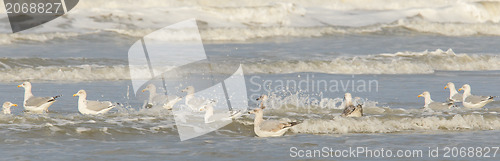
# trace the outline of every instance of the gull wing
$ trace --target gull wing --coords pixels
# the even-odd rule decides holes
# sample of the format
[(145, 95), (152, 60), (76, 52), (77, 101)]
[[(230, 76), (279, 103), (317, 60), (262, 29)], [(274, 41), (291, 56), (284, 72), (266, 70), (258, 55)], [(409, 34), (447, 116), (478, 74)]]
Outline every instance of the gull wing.
[(87, 109), (95, 111), (99, 111), (109, 108), (114, 107), (114, 106), (111, 102), (107, 101), (87, 101)]
[(38, 107), (46, 103), (55, 101), (55, 98), (53, 97), (36, 97), (34, 96), (26, 100), (26, 104), (24, 105), (29, 106), (34, 106)]
[(470, 95), (472, 96), (468, 96), (465, 100), (465, 102), (468, 102), (473, 104), (477, 104), (484, 101), (487, 101), (494, 98), (491, 96), (478, 96)]

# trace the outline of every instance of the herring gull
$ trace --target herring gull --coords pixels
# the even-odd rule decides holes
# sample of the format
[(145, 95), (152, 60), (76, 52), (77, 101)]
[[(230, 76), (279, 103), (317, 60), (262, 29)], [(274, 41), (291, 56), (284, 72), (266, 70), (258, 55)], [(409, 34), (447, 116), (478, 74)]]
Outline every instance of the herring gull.
[(466, 84), (464, 84), (459, 90), (459, 91), (464, 90), (463, 94), (462, 98), (463, 96), (462, 104), (467, 108), (481, 108), (487, 104), (493, 101), (494, 96), (476, 96), (471, 94), (471, 89), (470, 85)]
[(175, 104), (181, 100), (183, 98), (181, 97), (173, 96), (161, 94), (156, 92), (157, 89), (155, 85), (153, 84), (148, 84), (142, 91), (142, 92), (149, 91), (149, 98), (146, 106), (144, 107), (149, 108), (160, 106), (168, 110), (171, 110)]
[(108, 101), (94, 101), (86, 100), (87, 94), (85, 90), (80, 90), (75, 94), (74, 93), (73, 97), (79, 96), (78, 103), (78, 109), (80, 113), (85, 114), (94, 115), (107, 113), (110, 110), (116, 106), (112, 103)]
[(56, 98), (60, 97), (60, 95), (52, 97), (37, 97), (33, 95), (31, 90), (32, 86), (30, 82), (25, 82), (22, 84), (17, 86), (19, 87), (23, 87), (25, 90), (24, 100), (23, 105), (26, 111), (35, 113), (39, 113), (48, 112), (48, 108), (56, 101)]
[(11, 114), (11, 109), (9, 109), (13, 106), (18, 106), (17, 104), (13, 104), (13, 103), (6, 101), (8, 102), (4, 102), (3, 107), (3, 113), (7, 115), (10, 114)]
[(188, 86), (188, 87), (181, 91), (182, 92), (187, 92), (187, 94), (185, 97), (185, 103), (191, 110), (196, 111), (203, 107), (204, 106), (208, 103), (209, 103), (209, 101), (205, 99), (197, 97), (194, 96), (195, 90), (196, 89), (192, 86)]
[(462, 102), (462, 94), (458, 93), (458, 92), (455, 87), (454, 83), (450, 82), (448, 82), (446, 86), (443, 88), (445, 89), (449, 88), (450, 93), (449, 100), (449, 101), (456, 102)]
[(429, 92), (427, 91), (425, 91), (421, 94), (417, 96), (420, 97), (424, 97), (424, 101), (425, 103), (424, 108), (428, 108), (434, 110), (446, 110), (450, 109), (453, 105), (453, 102), (445, 102), (447, 103), (439, 102), (434, 102), (431, 98), (431, 96)]

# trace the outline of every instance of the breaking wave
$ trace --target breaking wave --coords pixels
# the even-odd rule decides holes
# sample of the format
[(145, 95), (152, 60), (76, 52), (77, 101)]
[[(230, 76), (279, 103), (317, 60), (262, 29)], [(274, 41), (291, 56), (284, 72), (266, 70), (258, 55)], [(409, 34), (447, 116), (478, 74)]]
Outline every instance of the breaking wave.
[[(0, 25), (0, 44), (7, 44), (22, 40), (39, 41), (48, 41), (58, 38), (64, 39), (90, 33), (112, 32), (133, 37), (141, 37), (161, 28), (188, 19), (197, 18), (203, 40), (224, 41), (243, 41), (258, 38), (280, 37), (284, 36), (303, 37), (312, 37), (336, 34), (346, 34), (392, 32), (405, 32), (409, 30), (418, 33), (430, 33), (451, 36), (494, 35), (500, 35), (500, 2), (471, 0), (467, 1), (460, 0), (437, 2), (428, 0), (416, 2), (409, 2), (389, 0), (367, 1), (328, 1), (324, 0), (306, 1), (291, 1), (284, 3), (278, 3), (265, 1), (235, 2), (227, 0), (204, 2), (199, 1), (189, 2), (178, 0), (160, 1), (133, 1), (111, 0), (107, 1), (90, 0), (81, 2), (74, 9), (64, 16), (39, 27), (11, 35), (8, 24)], [(166, 18), (158, 20), (158, 16)]]
[[(500, 58), (494, 55), (474, 54), (456, 54), (450, 49), (445, 51), (439, 49), (434, 51), (412, 52), (407, 51), (390, 54), (382, 54), (363, 56), (333, 58), (333, 60), (278, 60), (274, 61), (270, 60), (266, 61), (249, 59), (240, 62), (244, 65), (243, 71), (247, 74), (274, 74), (307, 72), (337, 74), (429, 74), (438, 71), (477, 71), (500, 70)], [(96, 59), (78, 58), (58, 59), (36, 58), (0, 58), (0, 81), (5, 82), (20, 81), (24, 80), (77, 81), (118, 80), (130, 80), (130, 70), (134, 70), (134, 73), (144, 73), (134, 78), (149, 78), (149, 70), (148, 66), (129, 68), (125, 60), (115, 59)], [(241, 63), (236, 61), (231, 62), (224, 62), (212, 63), (216, 73), (232, 74), (232, 67), (238, 67), (233, 63)], [(155, 69), (155, 73), (161, 73), (174, 67), (166, 66), (161, 69)], [(194, 74), (198, 70), (190, 70)], [(198, 65), (206, 67), (205, 63)]]

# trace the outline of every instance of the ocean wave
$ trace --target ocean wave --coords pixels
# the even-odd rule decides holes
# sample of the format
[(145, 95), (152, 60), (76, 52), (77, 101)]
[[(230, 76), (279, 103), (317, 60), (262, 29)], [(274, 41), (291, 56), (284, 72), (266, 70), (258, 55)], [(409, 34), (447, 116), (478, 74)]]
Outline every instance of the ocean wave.
[[(410, 30), (419, 33), (430, 33), (451, 36), (492, 35), (500, 35), (500, 2), (490, 1), (447, 1), (439, 2), (431, 1), (407, 2), (390, 0), (368, 1), (327, 1), (323, 0), (309, 1), (291, 1), (284, 3), (277, 3), (265, 1), (247, 2), (238, 2), (222, 0), (215, 2), (189, 2), (177, 0), (163, 1), (128, 1), (124, 3), (120, 0), (101, 1), (92, 0), (83, 1), (62, 18), (57, 19), (36, 28), (14, 34), (9, 34), (8, 26), (1, 27), (0, 44), (7, 44), (22, 40), (37, 41), (48, 41), (58, 38), (64, 39), (87, 34), (98, 34), (104, 32), (113, 32), (118, 34), (136, 37), (141, 37), (161, 28), (187, 19), (196, 18), (198, 23), (203, 40), (222, 41), (241, 41), (262, 38), (289, 36), (298, 37), (311, 37), (338, 34), (348, 34), (390, 32), (404, 32)], [(158, 19), (159, 14), (165, 19)]]
[[(342, 110), (333, 110), (326, 109), (320, 112), (297, 113), (282, 109), (265, 109), (265, 117), (275, 119), (275, 115), (285, 120), (295, 120), (301, 123), (291, 128), (291, 133), (322, 134), (380, 133), (395, 133), (436, 132), (445, 131), (450, 132), (500, 130), (500, 120), (498, 113), (486, 110), (474, 111), (451, 111), (447, 113), (427, 113), (422, 110), (415, 109), (411, 110), (392, 109), (398, 113), (384, 112), (366, 112), (366, 116), (359, 118), (344, 118), (339, 116)], [(64, 113), (5, 115), (0, 115), (0, 133), (21, 136), (37, 133), (46, 136), (72, 136), (76, 137), (97, 136), (110, 136), (156, 134), (178, 135), (174, 117), (172, 112), (164, 109), (136, 109), (118, 106), (115, 110), (105, 115), (83, 115), (76, 113), (62, 112)], [(237, 136), (241, 135), (241, 131), (248, 131), (250, 136), (253, 128), (253, 117), (243, 116), (224, 129), (222, 135)]]
[(473, 131), (480, 130), (500, 130), (500, 121), (497, 115), (464, 114), (464, 115), (457, 114), (452, 116), (427, 116), (419, 117), (397, 116), (366, 117), (360, 118), (346, 118), (338, 117), (330, 120), (318, 119), (314, 119), (306, 120), (302, 123), (292, 128), (292, 131), (296, 133), (323, 134), (369, 133), (389, 133), (415, 131), (460, 131), (469, 130)]
[[(429, 74), (439, 71), (479, 71), (500, 70), (500, 59), (497, 55), (473, 54), (456, 54), (450, 49), (446, 51), (438, 49), (434, 51), (413, 52), (407, 51), (388, 54), (383, 54), (349, 57), (340, 57), (329, 60), (263, 60), (246, 59), (242, 61), (227, 61), (212, 63), (213, 73), (220, 74), (232, 74), (239, 63), (243, 63), (243, 69), (246, 74), (281, 74), (306, 72), (336, 74)], [(79, 58), (57, 59), (35, 58), (0, 58), (0, 82), (8, 82), (30, 80), (75, 81), (122, 80), (130, 80), (130, 70), (139, 75), (134, 75), (134, 78), (150, 78), (149, 69), (146, 65), (130, 68), (125, 60), (113, 59), (93, 59)], [(200, 63), (189, 67), (193, 70), (180, 71), (179, 75), (186, 74), (195, 74), (200, 71), (196, 67), (205, 68), (208, 64)], [(162, 73), (174, 68), (171, 66), (166, 66), (162, 68), (154, 68), (155, 73)]]
[(456, 54), (450, 49), (446, 51), (438, 49), (434, 51), (412, 52), (400, 52), (392, 54), (384, 54), (364, 56), (348, 57), (342, 57), (331, 60), (289, 61), (291, 60), (264, 62), (249, 63), (245, 64), (245, 72), (254, 73), (285, 73), (308, 72), (312, 72), (336, 74), (426, 74), (433, 73), (437, 70), (450, 71), (471, 71), (494, 70), (500, 70), (500, 58), (496, 56), (492, 55), (462, 54)]

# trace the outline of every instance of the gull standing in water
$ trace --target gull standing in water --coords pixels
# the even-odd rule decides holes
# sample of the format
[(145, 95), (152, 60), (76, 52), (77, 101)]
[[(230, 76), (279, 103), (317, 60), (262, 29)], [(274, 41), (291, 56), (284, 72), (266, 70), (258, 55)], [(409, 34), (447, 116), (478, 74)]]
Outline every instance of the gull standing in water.
[(253, 114), (255, 114), (254, 126), (254, 130), (255, 134), (259, 137), (276, 137), (284, 135), (284, 134), (288, 129), (297, 124), (297, 122), (289, 122), (274, 120), (263, 120), (263, 109), (265, 109), (265, 106), (263, 105), (264, 101), (268, 98), (266, 95), (263, 95), (257, 99), (262, 101), (259, 108), (253, 110), (248, 112), (248, 113)]
[(463, 99), (462, 103), (464, 107), (469, 108), (481, 108), (487, 104), (493, 101), (494, 96), (476, 96), (471, 94), (471, 89), (470, 85), (466, 84), (464, 84), (459, 90), (459, 91), (464, 90), (463, 95)]
[(424, 97), (424, 99), (425, 103), (424, 108), (429, 108), (433, 110), (446, 110), (450, 109), (453, 105), (453, 102), (449, 102), (445, 103), (441, 102), (434, 102), (431, 98), (431, 96), (429, 92), (427, 91), (425, 91), (421, 94), (417, 96), (420, 97)]
[[(208, 103), (198, 110), (201, 111), (205, 111), (204, 120), (205, 118), (205, 123), (211, 123), (217, 121), (214, 119), (219, 118), (221, 120), (226, 120), (235, 119), (241, 115), (242, 115), (241, 111), (240, 110), (232, 111), (226, 111), (228, 115), (225, 115), (222, 113), (217, 113), (219, 114), (223, 114), (223, 115), (219, 115), (219, 117), (216, 116), (215, 118), (213, 117), (214, 115), (214, 106), (216, 105), (217, 101), (215, 100), (210, 100)], [(228, 118), (226, 117), (229, 116)], [(227, 118), (224, 118), (225, 117)]]
[(80, 90), (75, 94), (74, 93), (73, 97), (79, 96), (78, 103), (78, 109), (80, 113), (85, 114), (94, 115), (107, 113), (110, 110), (116, 106), (112, 103), (108, 101), (92, 101), (86, 100), (87, 94), (85, 90)]
[(173, 96), (163, 95), (165, 94), (160, 94), (156, 92), (157, 89), (155, 85), (153, 84), (148, 84), (142, 91), (142, 92), (149, 91), (149, 98), (147, 103), (145, 107), (148, 108), (157, 107), (155, 106), (160, 106), (168, 110), (171, 110), (176, 103), (178, 102), (183, 98), (181, 97)]
[(183, 92), (187, 92), (187, 94), (185, 97), (185, 103), (191, 110), (196, 111), (204, 106), (209, 103), (209, 101), (205, 99), (196, 97), (194, 96), (195, 90), (193, 86), (189, 86), (183, 90), (181, 91)]
[(343, 117), (362, 117), (363, 115), (363, 111), (362, 106), (363, 105), (359, 104), (356, 106), (353, 105), (352, 100), (352, 95), (349, 93), (345, 93), (344, 100), (345, 107), (342, 114), (340, 115)]
[(204, 119), (205, 123), (208, 123), (215, 122), (215, 120), (210, 118), (214, 115), (214, 110), (213, 105), (214, 107), (217, 101), (213, 100), (211, 100), (211, 101), (201, 108), (200, 107), (200, 111), (205, 111)]
[(48, 112), (48, 108), (56, 101), (56, 98), (60, 97), (60, 95), (52, 97), (35, 97), (32, 93), (31, 88), (32, 90), (32, 86), (30, 82), (25, 82), (22, 84), (17, 86), (19, 87), (23, 87), (25, 90), (24, 100), (23, 105), (26, 111), (35, 113), (39, 113)]
[(18, 106), (17, 104), (13, 104), (13, 103), (6, 101), (8, 102), (4, 102), (3, 107), (3, 113), (7, 115), (10, 114), (11, 114), (11, 109), (9, 109), (13, 106)]
[(462, 94), (458, 93), (458, 92), (455, 87), (454, 83), (450, 82), (448, 82), (446, 86), (443, 88), (445, 89), (449, 88), (450, 93), (449, 100), (449, 101), (456, 102), (462, 102)]

